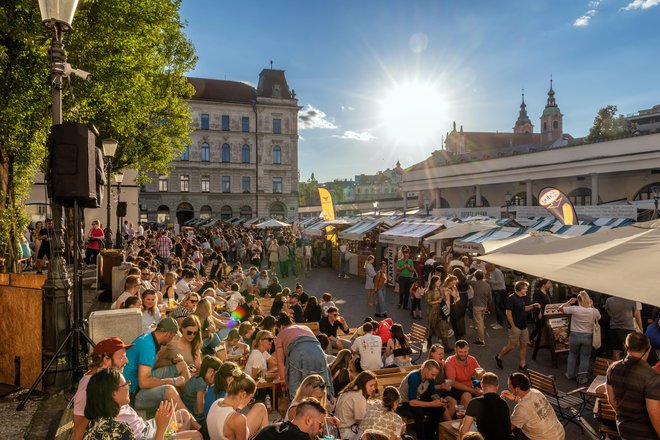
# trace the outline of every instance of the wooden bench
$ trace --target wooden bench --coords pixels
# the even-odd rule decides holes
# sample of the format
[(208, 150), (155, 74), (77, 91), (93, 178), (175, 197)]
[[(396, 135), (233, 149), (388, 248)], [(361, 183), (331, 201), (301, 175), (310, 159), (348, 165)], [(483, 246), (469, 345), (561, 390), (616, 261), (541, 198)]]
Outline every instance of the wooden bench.
[(409, 336), (411, 349), (413, 350), (413, 353), (417, 353), (417, 355), (412, 362), (417, 362), (421, 357), (423, 353), (423, 345), (427, 342), (428, 338), (428, 329), (424, 326), (417, 323), (412, 323), (410, 332)]
[(597, 376), (606, 376), (609, 366), (616, 361), (615, 360), (603, 357), (596, 357), (594, 361), (593, 369), (591, 373), (587, 372), (581, 373), (577, 373), (576, 378), (576, 382), (579, 384), (587, 383), (590, 381), (590, 377), (594, 378)]
[(315, 333), (313, 334), (318, 334), (319, 332), (319, 323), (317, 322), (307, 322), (305, 323), (300, 323), (297, 325), (305, 326), (309, 328)]
[(407, 376), (408, 372), (398, 372), (400, 373), (389, 374), (377, 376), (376, 378), (379, 388), (381, 391), (387, 386), (392, 386), (398, 389), (403, 379)]
[(598, 431), (601, 439), (605, 438), (606, 435), (620, 437), (620, 434), (616, 426), (616, 412), (607, 400), (608, 399), (597, 399), (594, 407), (595, 418), (598, 423)]
[(382, 376), (391, 374), (404, 373), (408, 373), (415, 370), (419, 369), (422, 365), (410, 365), (412, 366), (398, 367), (393, 367), (380, 369), (376, 370), (372, 370), (372, 373), (378, 376)]
[(569, 423), (573, 423), (580, 427), (582, 433), (584, 433), (583, 426), (577, 421), (581, 420), (581, 415), (586, 403), (583, 393), (586, 391), (586, 387), (580, 387), (567, 393), (557, 390), (555, 376), (545, 375), (539, 372), (528, 370), (527, 374), (529, 378), (531, 387), (541, 391), (546, 397), (548, 401), (553, 407), (558, 416), (566, 421), (565, 426)]

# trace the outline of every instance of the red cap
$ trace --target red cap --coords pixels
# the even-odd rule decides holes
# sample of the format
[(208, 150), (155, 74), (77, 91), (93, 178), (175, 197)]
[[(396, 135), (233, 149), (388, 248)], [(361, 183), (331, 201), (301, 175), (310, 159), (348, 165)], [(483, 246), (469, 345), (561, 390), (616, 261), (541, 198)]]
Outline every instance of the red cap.
[(120, 349), (126, 349), (131, 347), (135, 344), (125, 344), (117, 337), (112, 337), (99, 341), (94, 348), (94, 353), (99, 354), (110, 356)]

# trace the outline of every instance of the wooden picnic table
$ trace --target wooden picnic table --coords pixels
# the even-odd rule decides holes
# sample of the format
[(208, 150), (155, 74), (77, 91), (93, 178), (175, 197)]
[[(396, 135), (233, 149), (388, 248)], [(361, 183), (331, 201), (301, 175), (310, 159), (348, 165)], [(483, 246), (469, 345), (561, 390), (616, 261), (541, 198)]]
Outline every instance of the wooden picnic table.
[(600, 393), (596, 392), (596, 389), (600, 386), (606, 383), (606, 376), (602, 375), (597, 375), (593, 380), (588, 389), (586, 390), (585, 394), (596, 397), (602, 397), (606, 394), (604, 392)]

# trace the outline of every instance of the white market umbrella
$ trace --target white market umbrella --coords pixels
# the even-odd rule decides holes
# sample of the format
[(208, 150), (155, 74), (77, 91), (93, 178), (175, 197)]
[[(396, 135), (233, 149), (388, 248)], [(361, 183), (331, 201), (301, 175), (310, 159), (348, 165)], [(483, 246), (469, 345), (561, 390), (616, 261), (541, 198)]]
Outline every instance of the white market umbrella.
[(660, 221), (655, 220), (619, 228), (606, 229), (590, 234), (527, 247), (523, 246), (516, 249), (509, 247), (488, 255), (476, 257), (481, 260), (536, 276), (578, 287), (646, 303), (660, 307)]
[(256, 225), (256, 228), (264, 229), (269, 228), (280, 228), (292, 226), (290, 224), (276, 220), (277, 219), (270, 219), (264, 222), (263, 222)]

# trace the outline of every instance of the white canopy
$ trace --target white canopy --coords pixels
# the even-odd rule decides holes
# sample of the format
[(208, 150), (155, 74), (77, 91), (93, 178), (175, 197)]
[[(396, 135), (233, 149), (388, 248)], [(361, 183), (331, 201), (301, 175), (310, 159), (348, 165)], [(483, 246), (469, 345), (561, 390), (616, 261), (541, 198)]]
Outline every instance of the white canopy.
[(383, 223), (379, 220), (365, 220), (354, 225), (343, 231), (339, 232), (338, 236), (340, 239), (351, 240), (362, 240), (366, 234), (375, 228), (380, 224)]
[(291, 226), (290, 224), (279, 221), (275, 219), (270, 219), (266, 221), (256, 225), (256, 228), (264, 229), (267, 228), (279, 228)]
[(451, 227), (447, 224), (447, 229), (443, 230), (438, 233), (426, 238), (428, 242), (449, 239), (459, 238), (471, 233), (497, 228), (498, 226), (495, 221), (477, 221), (475, 222), (458, 223)]
[(604, 229), (594, 233), (543, 244), (504, 249), (485, 256), (476, 257), (479, 259), (536, 276), (595, 291), (639, 301), (656, 306), (660, 306), (660, 295), (658, 291), (660, 283), (660, 221), (655, 220), (619, 228)]
[(403, 222), (384, 232), (379, 235), (379, 242), (382, 243), (413, 246), (418, 246), (421, 239), (445, 226), (441, 223), (413, 223)]

